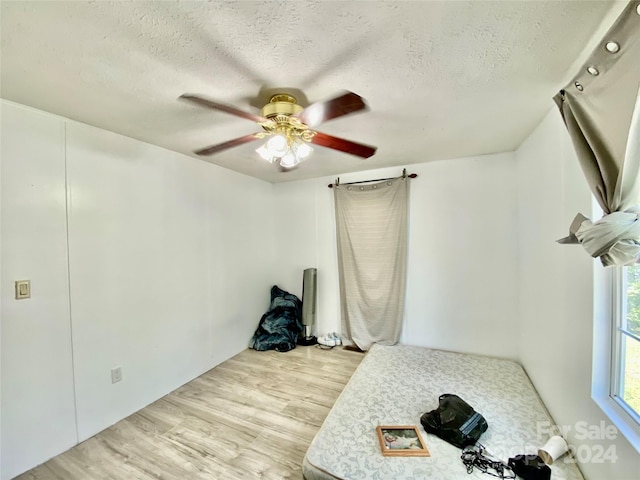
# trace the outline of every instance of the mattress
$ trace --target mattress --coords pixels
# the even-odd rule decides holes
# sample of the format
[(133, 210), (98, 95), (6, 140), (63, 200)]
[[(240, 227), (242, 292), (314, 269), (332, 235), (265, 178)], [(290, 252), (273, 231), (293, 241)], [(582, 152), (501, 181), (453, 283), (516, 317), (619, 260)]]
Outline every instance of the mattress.
[[(494, 478), (475, 470), (469, 475), (460, 458), (461, 450), (434, 436), (426, 433), (420, 424), (420, 415), (438, 407), (438, 397), (444, 393), (457, 394), (484, 416), (490, 426), (479, 440), (491, 455), (504, 461), (518, 454), (532, 454), (549, 439), (546, 432), (553, 422), (522, 367), (513, 361), (473, 355), (455, 353), (410, 346), (389, 346), (373, 345), (336, 402), (310, 446), (303, 462), (303, 473), (306, 480), (348, 479), (386, 480), (415, 479), (445, 480)], [(391, 457), (382, 455), (376, 431), (378, 425), (414, 425), (418, 427), (430, 453), (430, 457)], [(583, 480), (582, 475), (570, 456), (565, 455), (551, 466), (553, 480)]]

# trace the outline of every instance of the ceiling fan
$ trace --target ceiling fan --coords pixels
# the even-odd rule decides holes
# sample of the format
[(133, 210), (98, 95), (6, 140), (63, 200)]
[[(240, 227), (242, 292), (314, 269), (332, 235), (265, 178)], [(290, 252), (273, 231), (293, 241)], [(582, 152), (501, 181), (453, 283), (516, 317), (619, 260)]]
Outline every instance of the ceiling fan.
[(352, 92), (347, 92), (330, 100), (315, 103), (304, 108), (298, 104), (295, 97), (286, 93), (279, 93), (271, 96), (270, 101), (262, 108), (261, 115), (254, 114), (192, 94), (183, 94), (179, 98), (204, 107), (224, 112), (256, 122), (262, 127), (263, 131), (251, 134), (197, 150), (193, 153), (204, 156), (218, 153), (227, 149), (270, 136), (268, 141), (255, 151), (264, 159), (272, 163), (277, 163), (286, 170), (298, 165), (312, 150), (309, 143), (340, 151), (363, 158), (369, 158), (375, 153), (376, 148), (316, 131), (314, 127), (324, 122), (352, 113), (366, 109), (367, 107), (362, 97)]

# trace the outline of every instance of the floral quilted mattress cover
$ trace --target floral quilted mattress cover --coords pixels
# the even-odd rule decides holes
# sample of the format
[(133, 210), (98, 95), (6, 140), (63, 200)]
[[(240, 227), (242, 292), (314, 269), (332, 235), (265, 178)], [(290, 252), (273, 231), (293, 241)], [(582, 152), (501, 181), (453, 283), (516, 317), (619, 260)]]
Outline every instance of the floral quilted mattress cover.
[[(305, 480), (349, 479), (385, 480), (416, 479), (444, 480), (493, 478), (475, 469), (470, 475), (460, 459), (461, 450), (426, 432), (420, 424), (420, 415), (438, 407), (438, 397), (444, 393), (457, 394), (484, 416), (490, 426), (479, 441), (493, 457), (504, 461), (519, 454), (534, 454), (548, 439), (548, 426), (553, 423), (523, 368), (515, 362), (502, 359), (449, 352), (405, 345), (389, 346), (373, 345), (336, 402), (309, 448), (302, 464)], [(376, 431), (378, 425), (417, 425), (431, 456), (383, 457)], [(551, 465), (552, 480), (583, 480), (582, 476), (572, 457), (565, 455)]]

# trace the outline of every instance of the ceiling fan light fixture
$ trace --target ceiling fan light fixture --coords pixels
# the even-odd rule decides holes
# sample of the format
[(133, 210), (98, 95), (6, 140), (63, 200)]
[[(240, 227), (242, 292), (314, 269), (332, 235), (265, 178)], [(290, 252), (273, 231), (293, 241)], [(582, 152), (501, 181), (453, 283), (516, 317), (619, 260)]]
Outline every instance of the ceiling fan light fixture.
[(280, 158), (280, 166), (284, 168), (292, 168), (299, 164), (301, 160), (302, 159), (298, 158), (290, 149), (284, 156)]
[(266, 161), (271, 162), (273, 161), (273, 157), (271, 153), (267, 147), (266, 148), (266, 144), (262, 145), (262, 146), (255, 150), (260, 156), (260, 157)]
[(293, 137), (289, 134), (278, 134), (273, 136), (264, 144), (256, 150), (262, 159), (271, 163), (279, 162), (280, 166), (284, 168), (292, 168), (296, 166), (312, 152), (313, 150), (305, 141), (297, 137)]
[(262, 108), (262, 116), (248, 113), (234, 107), (192, 94), (182, 94), (180, 98), (198, 105), (254, 121), (261, 127), (264, 131), (246, 135), (221, 143), (198, 149), (194, 153), (201, 156), (212, 155), (255, 140), (268, 138), (263, 145), (255, 150), (261, 158), (270, 163), (278, 163), (284, 168), (291, 168), (296, 166), (312, 152), (311, 143), (363, 158), (369, 158), (375, 153), (376, 148), (316, 131), (314, 127), (318, 124), (353, 113), (367, 109), (367, 105), (360, 96), (352, 92), (346, 92), (332, 99), (312, 104), (304, 108), (297, 104), (296, 98), (291, 95), (284, 93), (273, 95), (268, 104)]
[(313, 148), (311, 147), (306, 143), (302, 141), (299, 141), (294, 144), (293, 149), (296, 157), (302, 160), (303, 159), (307, 157), (313, 150)]
[(289, 149), (289, 141), (285, 136), (281, 135), (274, 135), (266, 142), (266, 147), (269, 151), (273, 157), (281, 157), (285, 155)]

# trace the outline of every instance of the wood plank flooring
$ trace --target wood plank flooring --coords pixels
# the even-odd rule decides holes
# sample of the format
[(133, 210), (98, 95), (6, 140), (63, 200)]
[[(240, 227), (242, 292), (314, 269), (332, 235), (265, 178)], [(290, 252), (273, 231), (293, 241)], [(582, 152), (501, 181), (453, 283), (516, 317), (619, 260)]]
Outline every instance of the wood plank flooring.
[(15, 480), (25, 480), (162, 479), (166, 480), (215, 479), (302, 479), (301, 465), (306, 450), (338, 396), (362, 359), (363, 354), (337, 347), (329, 351), (314, 346), (297, 348), (287, 353), (244, 351), (136, 413), (62, 454), (19, 476)]

